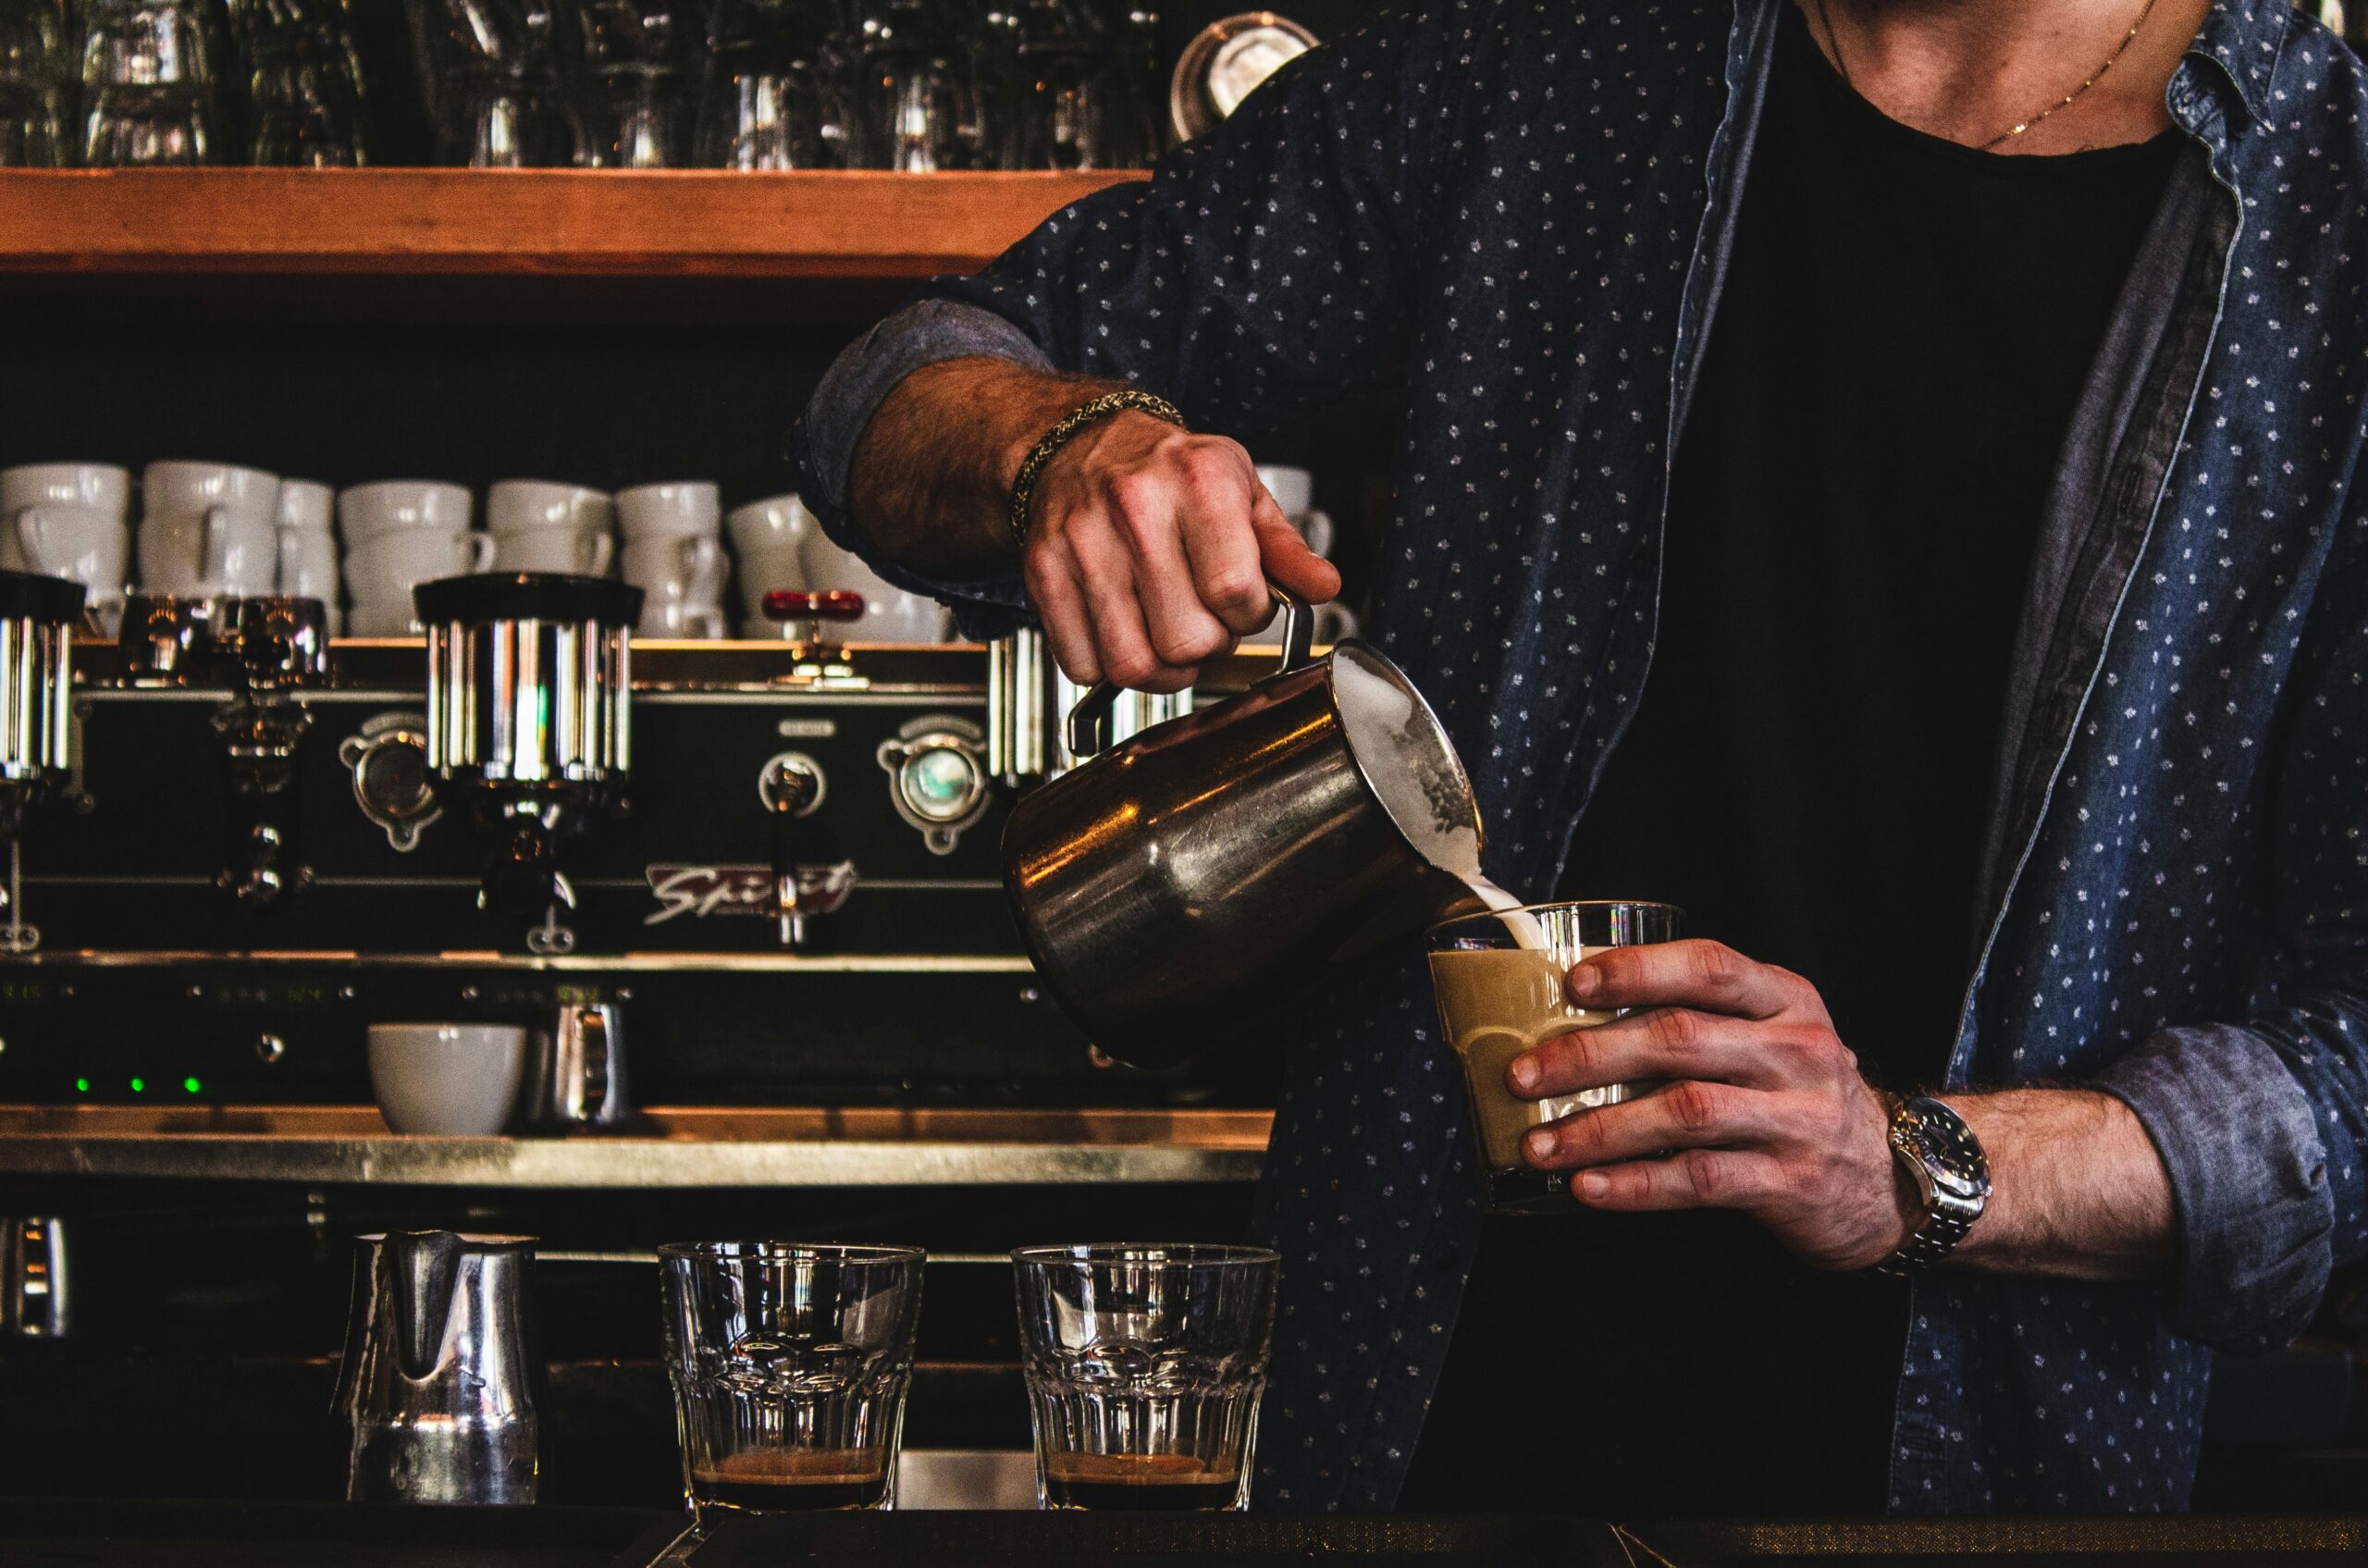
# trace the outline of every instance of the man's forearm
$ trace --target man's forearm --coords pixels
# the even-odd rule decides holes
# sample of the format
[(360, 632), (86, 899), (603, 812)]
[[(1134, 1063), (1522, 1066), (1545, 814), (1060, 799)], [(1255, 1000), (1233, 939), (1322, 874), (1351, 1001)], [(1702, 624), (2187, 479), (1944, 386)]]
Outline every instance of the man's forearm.
[(1944, 1097), (1979, 1137), (1991, 1165), (1994, 1191), (1984, 1213), (1953, 1256), (1953, 1263), (1986, 1271), (2095, 1280), (2154, 1278), (2167, 1271), (2175, 1252), (2176, 1212), (2169, 1177), (2138, 1116), (2115, 1097), (2090, 1090), (2027, 1089)]
[(856, 450), (848, 485), (849, 511), (865, 534), (889, 558), (919, 573), (944, 578), (974, 577), (1007, 566), (1017, 558), (1005, 511), (1012, 482), (1030, 448), (1071, 409), (1120, 383), (1043, 372), (1005, 360), (973, 357), (941, 361), (912, 372), (882, 401)]

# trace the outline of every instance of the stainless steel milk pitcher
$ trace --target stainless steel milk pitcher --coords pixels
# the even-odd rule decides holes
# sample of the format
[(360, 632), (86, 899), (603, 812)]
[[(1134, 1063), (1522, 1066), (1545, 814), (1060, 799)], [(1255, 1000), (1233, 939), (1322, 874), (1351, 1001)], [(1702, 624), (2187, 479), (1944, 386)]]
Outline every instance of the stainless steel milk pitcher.
[[(1369, 645), (1346, 640), (1321, 660), (1312, 658), (1307, 604), (1276, 589), (1286, 621), (1282, 668), (1240, 695), (1146, 730), (1018, 800), (1003, 836), (1005, 883), (1026, 944), (1044, 983), (1069, 1017), (1105, 1052), (1143, 1068), (1220, 1052), (1245, 1017), (1305, 991), (1329, 961), (1353, 957), (1479, 904), (1462, 873), (1477, 876), (1480, 825), (1469, 782), (1444, 730), (1406, 675)], [(1102, 752), (1100, 726), (1116, 692), (1104, 683), (1071, 713), (1070, 747), (1081, 756)]]
[(335, 1409), (350, 1430), (349, 1500), (428, 1503), (525, 1504), (536, 1501), (542, 1463), (544, 1370), (529, 1314), (528, 1279), (534, 1258), (534, 1238), (462, 1234), (438, 1230), (361, 1236)]

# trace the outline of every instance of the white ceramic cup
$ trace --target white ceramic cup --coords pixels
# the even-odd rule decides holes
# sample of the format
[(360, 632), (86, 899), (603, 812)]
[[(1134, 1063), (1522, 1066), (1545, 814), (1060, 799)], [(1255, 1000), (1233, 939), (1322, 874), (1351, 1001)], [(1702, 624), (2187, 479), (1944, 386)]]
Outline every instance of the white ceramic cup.
[(339, 520), (348, 549), (390, 534), (407, 532), (456, 533), (470, 527), (472, 498), (466, 488), (435, 481), (394, 480), (357, 485), (340, 492), (338, 499)]
[(704, 482), (677, 482), (636, 487), (619, 491), (614, 499), (619, 528), (629, 543), (637, 539), (659, 537), (715, 536), (721, 524), (720, 491), (715, 484)]
[(447, 576), (486, 571), (492, 565), (496, 543), (490, 535), (465, 531), (433, 532), (407, 529), (377, 536), (349, 549), (344, 562), (345, 578), (353, 600), (352, 629), (359, 636), (392, 636), (408, 635), (415, 625), (411, 589), (419, 583)]
[(142, 518), (136, 543), (139, 581), (147, 590), (184, 595), (268, 594), (276, 590), (278, 572), (277, 512), (280, 482), (276, 475), (233, 465), (187, 462), (151, 463), (142, 473)]
[(897, 588), (871, 571), (859, 558), (837, 547), (818, 531), (808, 536), (800, 553), (808, 589), (818, 592), (854, 591), (865, 597), (865, 613), (859, 622), (835, 624), (826, 630), (851, 642), (937, 644), (952, 638), (952, 613), (931, 598)]
[(644, 590), (644, 604), (635, 635), (648, 637), (719, 638), (726, 632), (721, 599), (726, 564), (720, 542), (711, 537), (695, 535), (672, 536), (628, 537), (622, 558), (624, 580)]
[(341, 630), (338, 550), (331, 525), (336, 497), (328, 486), (315, 482), (291, 479), (282, 482), (277, 517), (278, 541), (277, 592), (321, 599), (327, 606), (332, 635)]
[(21, 465), (0, 469), (0, 512), (12, 515), (22, 508), (39, 505), (57, 505), (82, 508), (110, 515), (119, 525), (127, 519), (130, 495), (130, 475), (119, 466), (92, 463), (43, 463)]
[(763, 614), (763, 600), (770, 591), (801, 589), (807, 585), (801, 557), (804, 541), (820, 527), (796, 494), (784, 494), (747, 503), (726, 513), (725, 525), (736, 558), (745, 636), (798, 635), (799, 627), (773, 623)]
[(487, 500), (487, 530), (498, 535), (563, 528), (605, 535), (613, 528), (614, 508), (610, 497), (604, 492), (571, 484), (535, 480), (512, 479), (496, 482), (488, 490)]
[(130, 535), (118, 516), (96, 508), (50, 502), (13, 509), (8, 514), (5, 530), (0, 530), (0, 568), (68, 578), (85, 585), (93, 607), (119, 601), (125, 589)]
[(367, 1026), (367, 1057), (375, 1098), (389, 1129), (401, 1135), (483, 1136), (499, 1133), (508, 1125), (515, 1105), (525, 1056), (526, 1031), (518, 1027), (472, 1024), (390, 1023)]
[(613, 552), (613, 539), (605, 532), (593, 532), (568, 526), (498, 532), (489, 536), (494, 541), (493, 565), (499, 570), (568, 574), (598, 576), (608, 574)]
[(1296, 466), (1262, 464), (1255, 467), (1256, 476), (1272, 495), (1286, 516), (1295, 520), (1311, 510), (1313, 503), (1313, 476), (1309, 470)]

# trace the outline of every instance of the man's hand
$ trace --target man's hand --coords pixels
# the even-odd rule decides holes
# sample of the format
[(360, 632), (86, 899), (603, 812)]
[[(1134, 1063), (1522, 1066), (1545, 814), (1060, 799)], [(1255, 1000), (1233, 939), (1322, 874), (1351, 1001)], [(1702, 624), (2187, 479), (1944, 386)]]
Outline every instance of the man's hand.
[(1566, 983), (1572, 1003), (1590, 1009), (1636, 1008), (1626, 1017), (1550, 1039), (1508, 1065), (1508, 1084), (1527, 1100), (1643, 1079), (1669, 1080), (1643, 1098), (1575, 1114), (1528, 1134), (1523, 1156), (1539, 1168), (1573, 1171), (1572, 1193), (1587, 1206), (1612, 1211), (1723, 1206), (1754, 1214), (1786, 1247), (1819, 1267), (1849, 1271), (1880, 1262), (1903, 1243), (1919, 1216), (1888, 1146), (1886, 1107), (1836, 1033), (1815, 986), (1789, 971), (1758, 963), (1715, 942), (1693, 940), (1611, 949), (1571, 968)]
[[(1578, 1113), (1530, 1134), (1524, 1155), (1540, 1168), (1573, 1170), (1573, 1194), (1587, 1206), (1612, 1211), (1725, 1206), (1751, 1213), (1807, 1263), (1844, 1271), (1885, 1259), (1921, 1220), (1920, 1207), (1888, 1145), (1886, 1108), (1834, 1031), (1819, 994), (1807, 980), (1704, 940), (1610, 949), (1571, 968), (1565, 984), (1573, 1003), (1589, 1009), (1636, 1008), (1626, 1017), (1551, 1039), (1508, 1064), (1508, 1086), (1527, 1099), (1648, 1078), (1668, 1081), (1641, 1099)], [(1950, 1258), (1953, 1265), (1997, 1272), (2099, 1280), (2159, 1278), (2176, 1253), (2177, 1216), (2167, 1172), (2145, 1129), (2126, 1103), (2092, 1089), (2037, 1088), (1947, 1096), (1984, 1146), (1995, 1189), (1983, 1215)]]
[[(1061, 667), (1072, 678), (1167, 692), (1191, 685), (1201, 665), (1271, 618), (1267, 578), (1315, 602), (1336, 596), (1340, 578), (1291, 528), (1238, 442), (1182, 430), (1131, 410), (1090, 426), (1068, 441), (1037, 477), (1024, 562), (1025, 583)], [(1042, 435), (1071, 410), (1121, 384), (1041, 372), (1002, 360), (966, 357), (916, 369), (882, 401), (856, 451), (849, 494), (856, 519), (892, 559), (942, 577), (980, 574), (1008, 564), (1017, 553), (1006, 504), (1020, 465)]]
[(1200, 663), (1230, 651), (1240, 636), (1264, 627), (1275, 611), (1267, 577), (1314, 601), (1338, 592), (1338, 572), (1310, 550), (1257, 477), (1248, 453), (1232, 439), (1188, 432), (1148, 414), (1128, 411), (1091, 426), (1065, 445), (1042, 472), (1032, 498), (1025, 580), (1058, 662), (1074, 681), (1107, 678), (1122, 686), (1165, 693), (1192, 685)]

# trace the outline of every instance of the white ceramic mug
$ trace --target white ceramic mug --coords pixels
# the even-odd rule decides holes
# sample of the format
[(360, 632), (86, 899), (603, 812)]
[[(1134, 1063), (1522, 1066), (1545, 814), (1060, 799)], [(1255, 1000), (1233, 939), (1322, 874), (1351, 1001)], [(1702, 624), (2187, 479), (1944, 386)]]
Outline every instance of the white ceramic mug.
[(598, 576), (608, 574), (613, 552), (613, 539), (605, 532), (592, 532), (567, 526), (493, 533), (493, 564), (498, 570), (568, 574)]
[(624, 580), (643, 589), (646, 598), (635, 635), (649, 637), (719, 638), (726, 632), (721, 599), (726, 562), (719, 541), (707, 536), (662, 536), (628, 538), (622, 559)]
[(677, 482), (636, 487), (617, 492), (615, 502), (619, 528), (628, 541), (657, 537), (716, 536), (721, 523), (720, 491), (715, 484), (704, 482)]
[(581, 486), (548, 481), (512, 479), (496, 482), (487, 492), (487, 530), (497, 535), (562, 528), (604, 535), (612, 531), (614, 510), (610, 496)]
[(327, 606), (332, 635), (343, 628), (339, 607), (338, 550), (331, 526), (335, 498), (329, 487), (315, 482), (291, 479), (282, 482), (277, 517), (278, 541), (277, 592), (320, 599)]
[(727, 512), (725, 523), (737, 562), (745, 636), (799, 635), (800, 627), (777, 625), (763, 614), (763, 599), (771, 591), (802, 589), (807, 585), (800, 553), (808, 536), (819, 530), (815, 520), (796, 494), (785, 494), (748, 503)]
[(415, 625), (411, 589), (419, 583), (446, 576), (487, 571), (492, 564), (496, 544), (490, 535), (465, 531), (439, 532), (408, 529), (372, 537), (347, 550), (344, 574), (353, 599), (352, 628), (356, 636), (394, 636), (408, 635)]
[(1255, 467), (1256, 477), (1272, 495), (1286, 516), (1295, 519), (1311, 511), (1313, 502), (1313, 476), (1309, 470), (1298, 466), (1262, 464)]
[(224, 594), (260, 595), (275, 592), (278, 575), (277, 512), (280, 482), (276, 475), (233, 465), (184, 462), (149, 463), (142, 475), (143, 513), (136, 546), (140, 582), (147, 590), (192, 596)]
[(816, 592), (852, 591), (863, 595), (866, 608), (862, 620), (828, 628), (832, 634), (855, 642), (889, 643), (941, 643), (953, 636), (952, 613), (931, 598), (895, 587), (871, 571), (859, 558), (837, 547), (818, 531), (808, 537), (801, 553), (808, 588)]
[(405, 532), (456, 533), (469, 528), (473, 498), (464, 487), (434, 481), (391, 480), (352, 486), (339, 493), (338, 500), (339, 519), (348, 549), (388, 535)]
[(50, 502), (10, 510), (5, 531), (0, 531), (0, 568), (68, 578), (85, 585), (93, 609), (119, 604), (125, 588), (130, 534), (118, 517), (97, 508)]
[(526, 1030), (519, 1027), (473, 1024), (389, 1023), (367, 1026), (367, 1058), (375, 1098), (388, 1127), (398, 1134), (479, 1136), (500, 1133), (509, 1124), (516, 1100), (525, 1056)]

